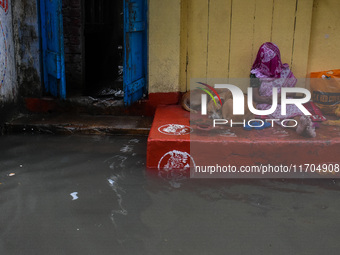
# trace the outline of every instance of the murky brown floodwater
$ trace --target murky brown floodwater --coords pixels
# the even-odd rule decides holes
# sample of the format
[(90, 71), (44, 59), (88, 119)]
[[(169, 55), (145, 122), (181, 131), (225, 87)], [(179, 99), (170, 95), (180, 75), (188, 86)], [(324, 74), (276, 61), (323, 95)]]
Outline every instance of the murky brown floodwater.
[(153, 174), (145, 170), (146, 151), (146, 137), (127, 137), (13, 135), (0, 137), (0, 255), (21, 254), (25, 255), (90, 254), (238, 254), (319, 254), (336, 255), (340, 254), (339, 238), (340, 234), (340, 186), (338, 181), (327, 180), (192, 180), (177, 174), (161, 175)]

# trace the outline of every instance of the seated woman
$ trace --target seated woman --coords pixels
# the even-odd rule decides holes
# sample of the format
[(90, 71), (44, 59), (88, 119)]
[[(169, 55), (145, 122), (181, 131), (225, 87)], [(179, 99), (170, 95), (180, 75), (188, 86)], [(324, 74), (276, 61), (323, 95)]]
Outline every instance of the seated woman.
[[(270, 109), (272, 104), (272, 93), (273, 87), (278, 88), (278, 96), (279, 100), (277, 109), (270, 115), (271, 118), (276, 119), (290, 119), (294, 118), (297, 122), (296, 132), (300, 135), (303, 135), (309, 137), (315, 137), (316, 135), (312, 122), (309, 116), (303, 115), (299, 108), (294, 105), (287, 105), (287, 115), (283, 116), (281, 114), (280, 96), (282, 87), (294, 87), (297, 80), (286, 63), (282, 65), (280, 52), (277, 46), (271, 42), (267, 42), (262, 45), (259, 50), (251, 70), (251, 80), (250, 84), (253, 89), (253, 99), (257, 104), (257, 109), (262, 110)], [(294, 97), (296, 94), (287, 94), (288, 97)]]

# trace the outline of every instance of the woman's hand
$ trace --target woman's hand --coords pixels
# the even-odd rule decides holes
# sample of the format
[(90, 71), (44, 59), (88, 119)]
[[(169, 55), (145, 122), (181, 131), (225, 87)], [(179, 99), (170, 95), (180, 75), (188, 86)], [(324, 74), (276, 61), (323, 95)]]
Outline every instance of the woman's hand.
[(267, 104), (271, 105), (272, 103), (272, 98), (270, 97), (261, 96), (259, 93), (259, 88), (253, 88), (253, 99), (255, 103), (260, 104)]

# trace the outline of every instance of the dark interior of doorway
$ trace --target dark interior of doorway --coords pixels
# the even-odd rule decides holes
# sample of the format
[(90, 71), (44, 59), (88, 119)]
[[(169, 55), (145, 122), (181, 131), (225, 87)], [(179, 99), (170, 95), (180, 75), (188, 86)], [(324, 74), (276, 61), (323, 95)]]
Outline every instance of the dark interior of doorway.
[(119, 98), (123, 96), (123, 56), (124, 51), (123, 47), (124, 43), (123, 30), (124, 23), (123, 6), (123, 0), (85, 0), (85, 21), (84, 28), (85, 50), (85, 81), (84, 94), (86, 95), (99, 97), (114, 96)]

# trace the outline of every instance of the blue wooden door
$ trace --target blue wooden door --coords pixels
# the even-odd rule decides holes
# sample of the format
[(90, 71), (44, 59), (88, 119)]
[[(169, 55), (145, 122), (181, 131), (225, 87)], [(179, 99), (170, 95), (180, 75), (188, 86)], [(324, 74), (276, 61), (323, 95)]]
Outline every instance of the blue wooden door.
[(64, 99), (66, 98), (66, 89), (65, 70), (64, 53), (63, 30), (62, 7), (62, 0), (41, 0), (40, 4), (42, 47), (43, 72), (43, 76), (45, 91), (47, 94)]
[(125, 45), (124, 50), (124, 78), (123, 76), (124, 84), (124, 99), (125, 105), (129, 105), (143, 97), (143, 95), (146, 91), (147, 54), (147, 38), (146, 34), (147, 24), (147, 0), (124, 0), (124, 41)]

